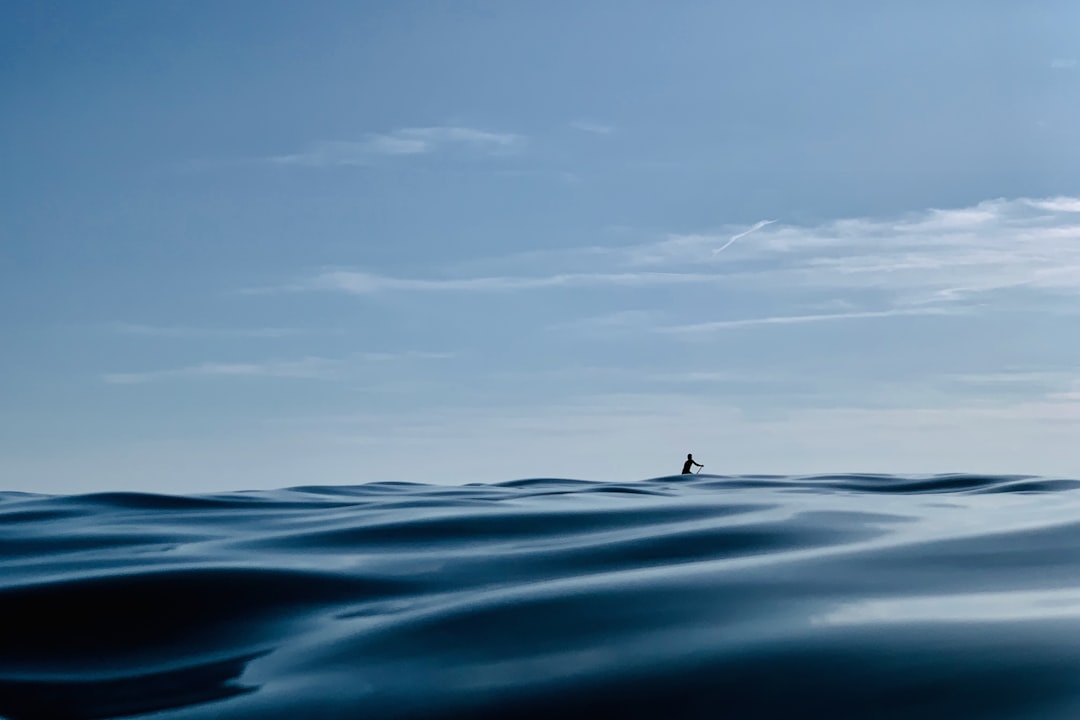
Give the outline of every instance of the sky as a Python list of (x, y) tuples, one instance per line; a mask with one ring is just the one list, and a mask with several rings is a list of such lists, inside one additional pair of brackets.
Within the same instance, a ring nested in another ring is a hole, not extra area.
[(690, 451), (709, 473), (1008, 473), (1080, 477), (1080, 5), (1070, 1), (1008, 2), (600, 0), (543, 2), (7, 0), (0, 13), (0, 490), (48, 493), (123, 491), (182, 493), (391, 481), (457, 484), (542, 476), (626, 482), (676, 473)]

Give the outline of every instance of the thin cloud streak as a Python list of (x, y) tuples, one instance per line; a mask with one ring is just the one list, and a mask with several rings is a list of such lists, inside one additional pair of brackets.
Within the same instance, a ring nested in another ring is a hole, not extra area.
[(733, 236), (723, 245), (712, 252), (714, 256), (724, 251), (738, 240), (751, 234), (775, 222), (774, 220), (764, 220), (756, 223), (748, 229)]
[(662, 332), (678, 334), (698, 334), (733, 328), (769, 325), (785, 325), (859, 319), (882, 318), (901, 316), (921, 316), (932, 315), (939, 316), (960, 314), (958, 311), (941, 308), (913, 308), (909, 309), (895, 309), (876, 311), (866, 311), (843, 313), (782, 316), (715, 321), (662, 328), (657, 329)]
[(117, 323), (112, 326), (113, 331), (119, 334), (136, 336), (181, 339), (224, 338), (279, 338), (310, 334), (314, 331), (295, 328), (208, 328), (177, 326), (159, 326), (125, 323)]
[(615, 128), (609, 125), (586, 121), (576, 121), (569, 124), (571, 128), (584, 132), (597, 135), (607, 135), (613, 133)]
[(504, 153), (520, 145), (525, 138), (516, 134), (491, 132), (467, 127), (438, 126), (405, 128), (384, 134), (368, 134), (360, 141), (323, 141), (314, 143), (301, 152), (267, 157), (266, 161), (275, 165), (318, 167), (347, 166), (361, 166), (369, 164), (379, 157), (407, 156), (428, 154), (453, 146), (466, 147), (488, 154)]
[(353, 271), (331, 271), (319, 275), (298, 285), (288, 286), (289, 290), (320, 290), (337, 291), (352, 294), (370, 294), (387, 291), (460, 292), (501, 292), (573, 287), (608, 286), (643, 287), (717, 282), (721, 276), (705, 273), (669, 273), (657, 272), (635, 273), (567, 273), (547, 276), (529, 277), (497, 276), (454, 279), (422, 279), (398, 278)]
[(320, 379), (333, 379), (341, 365), (341, 361), (318, 357), (307, 357), (300, 360), (290, 361), (275, 361), (256, 363), (223, 363), (211, 362), (179, 368), (144, 372), (124, 373), (109, 373), (102, 376), (103, 381), (110, 384), (140, 384), (171, 379), (224, 377), (265, 378)]
[(371, 352), (355, 353), (352, 357), (362, 360), (375, 362), (392, 361), (396, 361), (410, 359), (449, 359), (458, 357), (458, 353), (452, 352), (405, 351), (401, 352)]
[(414, 360), (434, 360), (455, 358), (457, 353), (445, 352), (404, 351), (400, 352), (356, 352), (344, 359), (309, 356), (298, 360), (277, 360), (241, 363), (208, 362), (177, 368), (139, 372), (107, 373), (100, 377), (107, 384), (132, 385), (168, 380), (230, 377), (235, 378), (274, 378), (316, 380), (334, 380), (344, 378), (351, 366), (358, 362), (384, 362)]
[(655, 324), (660, 314), (651, 310), (623, 310), (601, 315), (580, 318), (551, 325), (548, 329), (554, 331), (566, 331), (592, 333), (607, 331), (632, 330), (638, 330), (644, 327)]

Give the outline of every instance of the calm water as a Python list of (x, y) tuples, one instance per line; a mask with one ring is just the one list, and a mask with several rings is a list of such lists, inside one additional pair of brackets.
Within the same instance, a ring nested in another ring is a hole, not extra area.
[(577, 715), (654, 718), (1079, 718), (1080, 704), (1080, 481), (1008, 476), (893, 476), (721, 477), (700, 475), (611, 484), (564, 480), (531, 480), (492, 485), (375, 484), (182, 497), (133, 494), (50, 496), (0, 493), (0, 715), (8, 720), (137, 716), (175, 720), (261, 718), (551, 718)]

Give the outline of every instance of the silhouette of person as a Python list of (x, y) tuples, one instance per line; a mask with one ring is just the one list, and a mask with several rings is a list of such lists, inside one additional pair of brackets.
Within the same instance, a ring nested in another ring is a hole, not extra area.
[(703, 467), (703, 464), (694, 461), (692, 454), (688, 454), (687, 459), (684, 464), (682, 470), (682, 474), (691, 474), (691, 466), (696, 465), (699, 467)]

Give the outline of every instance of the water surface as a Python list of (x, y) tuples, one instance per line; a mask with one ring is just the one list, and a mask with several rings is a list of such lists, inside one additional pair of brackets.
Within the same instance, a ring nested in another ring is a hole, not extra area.
[(165, 720), (340, 718), (543, 718), (585, 715), (633, 718), (804, 717), (865, 718), (1080, 718), (1080, 481), (1016, 476), (692, 476), (618, 483), (541, 479), (464, 486), (388, 483), (190, 496), (113, 493), (73, 496), (0, 493), (0, 714), (5, 720), (141, 717)]

